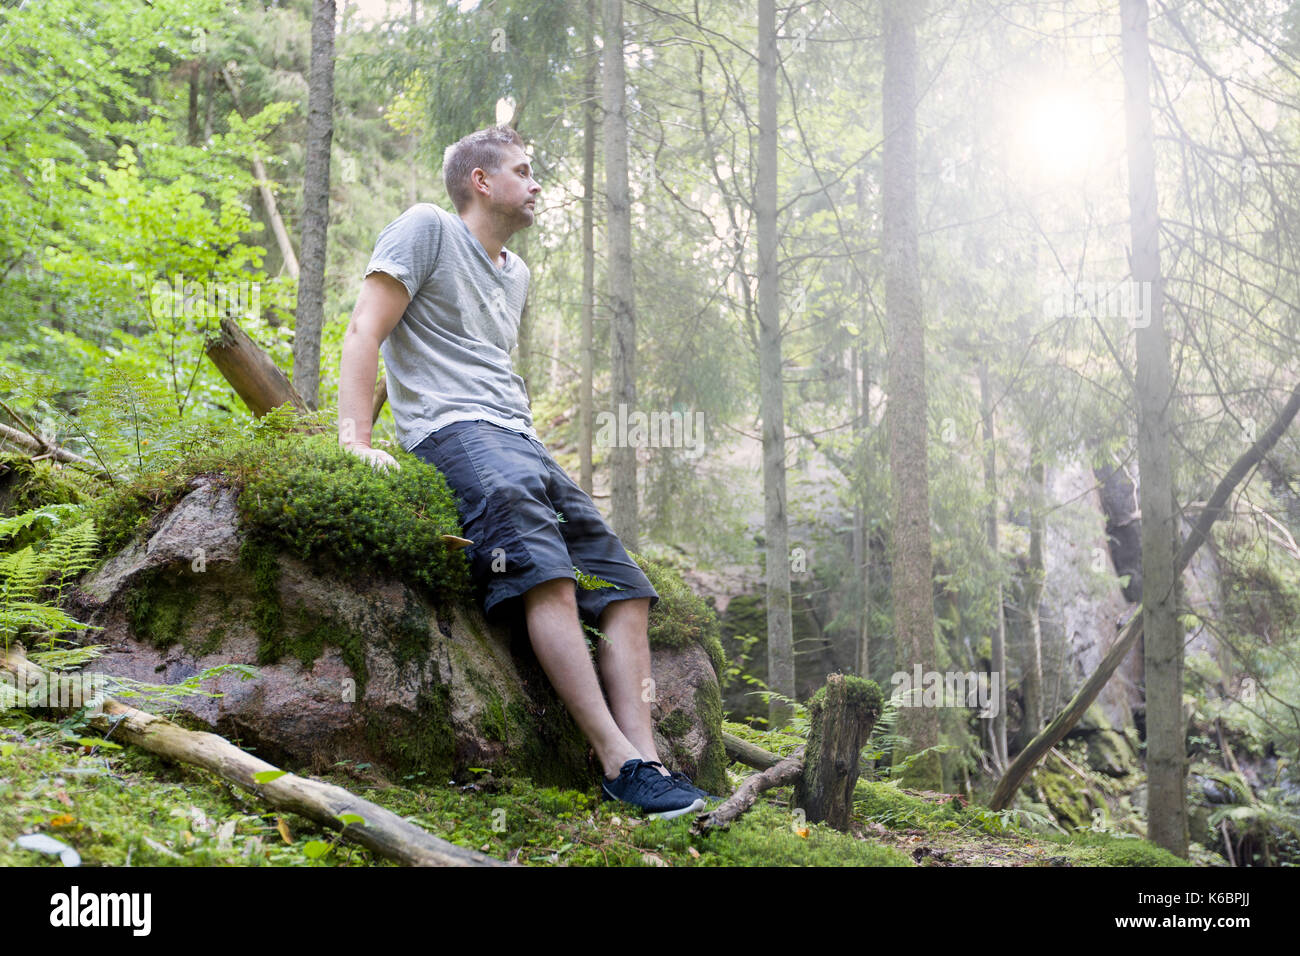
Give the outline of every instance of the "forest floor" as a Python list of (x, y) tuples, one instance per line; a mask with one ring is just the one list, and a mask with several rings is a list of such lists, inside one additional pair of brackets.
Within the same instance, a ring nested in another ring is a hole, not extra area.
[[(691, 816), (653, 822), (599, 800), (596, 784), (587, 792), (538, 787), (522, 778), (499, 778), (484, 770), (454, 781), (430, 781), (421, 774), (387, 780), (370, 767), (343, 762), (322, 777), (399, 814), (454, 843), (523, 865), (743, 866), (748, 865), (1033, 866), (1181, 866), (1183, 862), (1139, 839), (1087, 832), (1034, 832), (1021, 826), (1016, 811), (997, 814), (954, 795), (907, 791), (885, 781), (859, 781), (851, 833), (804, 822), (788, 809), (789, 788), (774, 789), (728, 830), (700, 837), (690, 833)], [(293, 865), (340, 866), (391, 865), (306, 819), (273, 811), (206, 771), (169, 762), (131, 747), (118, 748), (17, 710), (0, 714), (0, 866), (60, 865), (60, 858), (13, 846), (15, 836), (40, 832), (77, 851), (83, 865)], [(734, 785), (749, 770), (734, 764), (729, 772)]]

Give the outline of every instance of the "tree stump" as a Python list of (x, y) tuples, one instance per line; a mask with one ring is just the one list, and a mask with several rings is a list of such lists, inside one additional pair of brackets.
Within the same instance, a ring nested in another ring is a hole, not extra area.
[(841, 674), (830, 674), (826, 683), (810, 701), (810, 734), (805, 753), (803, 774), (795, 781), (792, 806), (803, 810), (807, 821), (826, 822), (837, 829), (847, 831), (852, 811), (854, 790), (859, 774), (860, 754), (881, 712), (881, 690), (875, 682)]

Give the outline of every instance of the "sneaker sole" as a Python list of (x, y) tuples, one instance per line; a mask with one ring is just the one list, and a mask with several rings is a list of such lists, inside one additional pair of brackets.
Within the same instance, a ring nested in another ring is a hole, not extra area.
[(647, 814), (648, 819), (664, 820), (671, 819), (689, 813), (702, 811), (705, 807), (705, 800), (697, 798), (693, 803), (685, 807), (678, 809), (665, 811), (653, 812)]

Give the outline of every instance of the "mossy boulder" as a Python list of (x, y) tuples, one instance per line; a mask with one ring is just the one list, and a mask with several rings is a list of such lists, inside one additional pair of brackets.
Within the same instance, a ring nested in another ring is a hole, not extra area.
[[(445, 780), (478, 766), (522, 773), (543, 785), (591, 788), (598, 772), (588, 745), (540, 669), (520, 617), (488, 623), (475, 603), (463, 557), (442, 546), (441, 533), (460, 534), (454, 501), (438, 471), (404, 455), (401, 471), (385, 477), (349, 456), (318, 449), (276, 452), (267, 460), (237, 459), (229, 469), (180, 469), (165, 482), (119, 489), (96, 505), (116, 547), (70, 596), (74, 614), (100, 628), (89, 639), (108, 648), (92, 668), (150, 684), (175, 684), (222, 665), (232, 665), (202, 685), (220, 697), (190, 696), (176, 701), (182, 714), (283, 765), (318, 771), (346, 759), (399, 774), (420, 773)], [(716, 792), (724, 786), (716, 619), (674, 572), (641, 560), (662, 597), (651, 617), (652, 671), (657, 693), (653, 711), (663, 760)], [(260, 674), (246, 680), (248, 665)]]

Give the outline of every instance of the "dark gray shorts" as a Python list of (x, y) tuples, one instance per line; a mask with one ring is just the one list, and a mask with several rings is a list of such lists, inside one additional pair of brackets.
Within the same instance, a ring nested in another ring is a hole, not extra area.
[[(602, 612), (611, 601), (648, 597), (652, 607), (660, 598), (641, 568), (631, 558), (587, 494), (558, 465), (538, 440), (484, 420), (455, 422), (437, 430), (413, 448), (411, 453), (440, 470), (455, 494), (465, 536), (475, 543), (465, 551), (486, 614), (544, 581), (559, 578), (574, 579), (580, 617), (596, 626)], [(578, 586), (574, 567), (616, 586), (588, 589)]]

